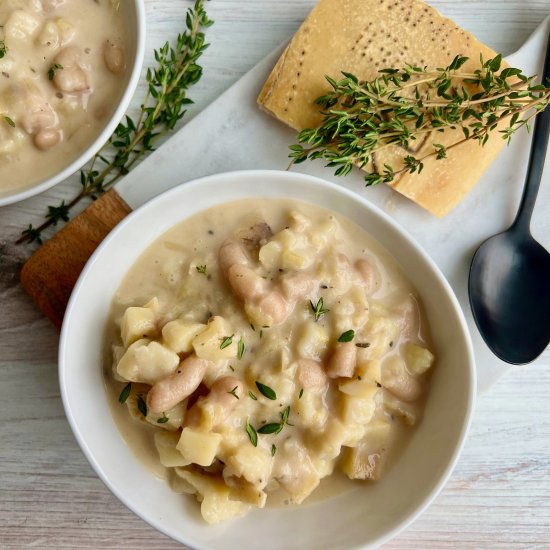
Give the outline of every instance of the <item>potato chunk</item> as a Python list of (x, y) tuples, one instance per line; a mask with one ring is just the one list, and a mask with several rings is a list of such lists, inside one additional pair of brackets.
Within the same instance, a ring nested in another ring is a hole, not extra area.
[(382, 464), (382, 455), (377, 452), (371, 452), (369, 445), (352, 448), (344, 447), (342, 454), (342, 458), (340, 464), (341, 469), (350, 479), (373, 480), (377, 480), (381, 478)]
[(280, 450), (283, 463), (287, 465), (279, 472), (277, 477), (280, 484), (290, 495), (292, 502), (298, 504), (302, 503), (315, 489), (319, 485), (320, 477), (313, 464), (306, 448), (296, 440), (287, 439)]
[(382, 368), (382, 378), (381, 382), (383, 386), (390, 390), (396, 397), (403, 401), (409, 402), (417, 400), (422, 394), (422, 386), (418, 379), (410, 375), (408, 371), (404, 360), (398, 356), (390, 356), (383, 361)]
[(172, 467), (185, 466), (190, 464), (189, 460), (185, 458), (177, 448), (180, 436), (178, 432), (157, 431), (154, 435), (154, 439), (155, 445), (159, 454), (159, 458), (162, 465), (166, 467)]
[(146, 419), (145, 420), (157, 428), (161, 428), (164, 430), (173, 432), (179, 430), (183, 423), (187, 410), (187, 400), (183, 400), (175, 406), (161, 413), (157, 413), (148, 408)]
[[(25, 142), (25, 134), (17, 128), (13, 128), (8, 124), (6, 120), (1, 120), (1, 114), (0, 116), (0, 155), (13, 153), (20, 149)], [(0, 104), (0, 113), (2, 108)]]
[(341, 397), (342, 411), (342, 420), (347, 426), (354, 424), (364, 425), (370, 422), (374, 414), (376, 406), (374, 398), (377, 388), (371, 388), (367, 390), (366, 389), (368, 397), (354, 397), (350, 395), (343, 394)]
[(173, 351), (177, 353), (188, 353), (192, 351), (193, 347), (192, 343), (194, 338), (198, 336), (206, 327), (204, 324), (191, 322), (180, 319), (176, 319), (176, 320), (168, 322), (162, 329), (163, 342)]
[(53, 50), (58, 48), (60, 41), (59, 29), (54, 21), (48, 20), (43, 26), (36, 40), (38, 45), (49, 48)]
[(350, 396), (366, 399), (373, 399), (375, 394), (378, 390), (377, 386), (371, 381), (367, 379), (355, 379), (351, 380), (341, 381), (338, 386), (340, 391)]
[(120, 360), (116, 368), (117, 374), (125, 380), (133, 382), (140, 382), (152, 385), (158, 381), (173, 373), (178, 367), (180, 360), (177, 354), (155, 341), (152, 342), (147, 339), (140, 339), (132, 344)]
[(201, 466), (207, 466), (211, 465), (215, 457), (222, 438), (222, 436), (216, 433), (198, 431), (187, 427), (183, 429), (177, 448), (186, 460)]
[(322, 429), (327, 421), (329, 414), (321, 396), (311, 391), (304, 391), (302, 397), (296, 400), (293, 410), (299, 418), (302, 424), (307, 427), (318, 430)]
[(124, 313), (121, 322), (121, 336), (124, 346), (127, 347), (136, 341), (142, 338), (153, 338), (156, 334), (156, 317), (152, 307), (147, 306), (143, 307), (128, 307)]
[(391, 422), (379, 419), (373, 419), (366, 427), (363, 440), (357, 447), (351, 448), (344, 447), (340, 464), (340, 469), (351, 479), (367, 479), (376, 480), (381, 477), (382, 467), (388, 446), (391, 434)]
[(250, 506), (241, 502), (235, 501), (230, 499), (231, 494), (229, 488), (224, 484), (222, 479), (216, 477), (204, 475), (196, 472), (189, 471), (183, 468), (178, 468), (176, 471), (177, 475), (186, 483), (185, 489), (192, 487), (197, 495), (198, 500), (202, 500), (201, 505), (201, 513), (205, 521), (210, 524), (216, 524), (234, 518), (243, 516), (249, 511)]
[(358, 366), (357, 372), (363, 379), (367, 379), (371, 381), (380, 383), (382, 376), (382, 362), (379, 360), (367, 360), (365, 361), (361, 361)]
[[(215, 361), (216, 360), (227, 359), (236, 357), (239, 337), (235, 336), (228, 322), (223, 318), (219, 316), (215, 316), (210, 319), (206, 328), (192, 340), (192, 345), (198, 357)], [(232, 337), (230, 345), (225, 345), (226, 339)]]
[(37, 17), (23, 10), (16, 10), (11, 14), (4, 27), (4, 32), (8, 45), (11, 40), (29, 40), (38, 29), (40, 26), (40, 19)]
[(412, 375), (419, 376), (425, 373), (429, 369), (431, 368), (434, 362), (434, 356), (431, 351), (426, 348), (416, 344), (410, 343), (406, 343), (404, 347), (403, 355), (406, 363), (407, 369)]
[(226, 457), (227, 473), (234, 476), (243, 478), (258, 487), (265, 487), (270, 476), (272, 467), (272, 459), (270, 454), (262, 448), (253, 446), (249, 444), (245, 444), (236, 448), (233, 453)]
[(297, 343), (297, 349), (300, 357), (312, 359), (316, 359), (320, 358), (327, 348), (329, 341), (328, 329), (312, 320), (307, 321), (301, 329), (298, 342)]

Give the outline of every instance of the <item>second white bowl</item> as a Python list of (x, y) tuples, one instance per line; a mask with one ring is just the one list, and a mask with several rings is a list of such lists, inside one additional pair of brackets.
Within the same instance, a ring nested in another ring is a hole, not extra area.
[(28, 198), (44, 191), (63, 181), (82, 168), (107, 141), (112, 134), (123, 117), (128, 108), (138, 83), (143, 65), (146, 33), (146, 24), (144, 0), (125, 0), (122, 5), (127, 26), (129, 50), (127, 58), (128, 69), (125, 73), (124, 90), (112, 114), (106, 121), (104, 126), (93, 142), (88, 145), (77, 157), (55, 174), (32, 184), (7, 191), (3, 191), (0, 185), (0, 206), (14, 203)]

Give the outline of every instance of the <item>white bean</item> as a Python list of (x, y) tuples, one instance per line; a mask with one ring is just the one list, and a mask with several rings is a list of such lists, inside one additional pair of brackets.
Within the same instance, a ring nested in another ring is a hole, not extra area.
[(198, 358), (194, 356), (189, 356), (179, 366), (176, 372), (161, 380), (153, 385), (147, 396), (147, 405), (150, 410), (155, 413), (161, 413), (172, 408), (195, 391), (198, 387), (202, 380), (210, 363), (208, 360)]
[(327, 386), (328, 379), (321, 363), (317, 361), (309, 359), (301, 359), (298, 361), (297, 378), (300, 387), (313, 390), (322, 390)]
[(237, 405), (239, 399), (243, 396), (244, 390), (244, 386), (241, 380), (233, 376), (226, 376), (218, 379), (214, 382), (210, 390), (210, 393), (204, 398), (212, 402), (220, 403), (228, 413)]
[(271, 229), (267, 223), (260, 222), (238, 232), (236, 236), (225, 241), (220, 248), (218, 260), (223, 273), (227, 274), (228, 269), (234, 264), (246, 265), (250, 265), (250, 253), (254, 253), (263, 241), (272, 235)]
[(224, 413), (229, 414), (235, 407), (243, 396), (244, 392), (244, 385), (242, 381), (233, 376), (226, 376), (218, 379), (213, 383), (208, 394), (199, 400), (204, 404), (208, 403), (220, 405), (224, 412)]
[(80, 63), (82, 56), (82, 52), (78, 47), (74, 46), (68, 46), (60, 51), (55, 58), (53, 63), (57, 63), (66, 67), (72, 67), (77, 65)]
[(218, 260), (222, 271), (226, 275), (231, 266), (236, 265), (249, 265), (249, 259), (243, 247), (234, 240), (229, 239), (225, 241), (220, 248), (218, 256)]
[(371, 294), (375, 292), (378, 288), (380, 284), (379, 277), (377, 272), (369, 261), (361, 259), (356, 262), (355, 267), (359, 273), (361, 277), (366, 290), (367, 294)]
[(285, 297), (290, 300), (296, 300), (305, 296), (312, 292), (315, 287), (319, 282), (306, 273), (300, 273), (293, 275), (281, 277), (281, 284)]
[(265, 222), (258, 222), (253, 225), (245, 229), (239, 231), (236, 236), (243, 245), (252, 252), (260, 246), (267, 239), (273, 235), (270, 226)]
[(56, 145), (61, 141), (61, 135), (59, 131), (54, 129), (45, 129), (40, 131), (35, 135), (33, 139), (35, 146), (39, 149), (43, 151), (50, 149)]
[(244, 302), (245, 310), (254, 323), (272, 326), (281, 324), (286, 320), (293, 310), (297, 300), (312, 291), (317, 282), (306, 274), (291, 275), (281, 279), (277, 284), (268, 281), (260, 276), (250, 267), (251, 261), (247, 248), (252, 249), (257, 246), (272, 234), (268, 224), (262, 221), (240, 232), (237, 238), (228, 239), (221, 246), (218, 255), (218, 260), (222, 271), (226, 276), (231, 287), (236, 296)]
[(240, 264), (235, 264), (230, 267), (227, 275), (228, 281), (237, 297), (245, 301), (256, 299), (265, 294), (267, 290), (267, 282), (250, 268)]
[(63, 69), (57, 71), (53, 80), (56, 87), (59, 90), (66, 93), (76, 93), (83, 92), (89, 89), (86, 73), (79, 67), (73, 67), (69, 68), (63, 67)]
[(355, 369), (357, 356), (357, 348), (353, 342), (345, 342), (347, 343), (340, 344), (334, 351), (329, 360), (327, 368), (327, 373), (330, 378), (345, 377), (349, 378), (352, 377)]
[(125, 67), (124, 54), (122, 49), (118, 46), (109, 40), (104, 43), (103, 50), (103, 56), (104, 62), (107, 68), (111, 73), (115, 74), (119, 74), (123, 71)]
[(278, 291), (274, 290), (264, 295), (256, 304), (256, 311), (263, 320), (261, 324), (269, 326), (275, 326), (284, 322), (292, 311), (294, 304), (289, 303)]
[(216, 380), (212, 385), (209, 393), (205, 396), (200, 398), (188, 411), (185, 418), (185, 426), (196, 427), (200, 426), (204, 411), (207, 411), (208, 420), (210, 425), (213, 426), (221, 422), (230, 414), (244, 394), (244, 385), (238, 378), (231, 376), (226, 376)]

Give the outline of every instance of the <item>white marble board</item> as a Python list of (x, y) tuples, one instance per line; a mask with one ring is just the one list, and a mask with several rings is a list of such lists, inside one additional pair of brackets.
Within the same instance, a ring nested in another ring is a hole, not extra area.
[[(334, 181), (359, 193), (387, 212), (415, 237), (433, 258), (453, 287), (466, 316), (474, 345), (478, 374), (478, 390), (485, 391), (510, 367), (494, 356), (484, 343), (474, 323), (468, 302), (467, 278), (470, 261), (475, 250), (486, 238), (505, 229), (513, 220), (522, 190), (531, 137), (523, 130), (499, 156), (470, 194), (444, 219), (436, 218), (386, 186), (365, 188), (361, 173), (357, 170), (346, 178), (338, 178), (320, 162), (302, 164), (291, 169)], [(219, 172), (257, 168), (285, 170), (288, 165), (288, 146), (295, 142), (296, 133), (261, 111), (256, 104), (256, 97), (281, 52), (282, 46), (269, 55), (186, 125), (161, 147), (116, 185), (116, 189), (134, 210), (153, 197), (177, 185), (199, 177)], [(540, 73), (550, 26), (548, 16), (519, 50), (506, 57), (509, 63), (530, 75)], [(550, 216), (544, 214), (550, 210), (550, 168), (546, 167), (532, 223), (533, 235), (550, 250)]]

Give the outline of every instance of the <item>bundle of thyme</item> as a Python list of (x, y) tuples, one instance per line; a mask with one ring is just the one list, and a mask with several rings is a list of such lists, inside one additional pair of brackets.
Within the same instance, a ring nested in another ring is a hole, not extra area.
[(213, 23), (208, 17), (204, 8), (204, 0), (196, 0), (194, 6), (188, 10), (186, 17), (186, 30), (177, 37), (176, 43), (173, 48), (167, 41), (162, 48), (154, 52), (156, 64), (154, 69), (148, 68), (146, 76), (148, 88), (138, 119), (134, 121), (129, 115), (118, 126), (106, 144), (94, 157), (88, 167), (80, 172), (81, 189), (72, 200), (48, 207), (44, 223), (37, 227), (29, 225), (17, 242), (41, 242), (42, 233), (45, 229), (62, 221), (68, 221), (71, 209), (87, 197), (94, 200), (110, 189), (117, 180), (128, 173), (133, 166), (146, 154), (154, 150), (155, 145), (159, 138), (173, 129), (186, 113), (186, 106), (193, 102), (187, 97), (187, 90), (202, 77), (202, 67), (196, 63), (207, 47), (203, 30)]
[[(448, 67), (434, 70), (408, 65), (401, 69), (382, 69), (379, 77), (369, 81), (361, 81), (351, 73), (342, 73), (344, 78), (338, 81), (326, 76), (333, 90), (315, 100), (322, 110), (323, 120), (319, 128), (305, 129), (298, 134), (298, 144), (290, 146), (293, 164), (319, 158), (327, 160), (327, 166), (336, 168), (335, 175), (347, 175), (355, 165), (363, 169), (371, 162), (372, 169), (364, 178), (367, 186), (383, 182), (390, 183), (400, 174), (420, 172), (427, 157), (445, 158), (448, 150), (468, 140), (476, 140), (482, 146), (486, 143), (491, 132), (497, 131), (508, 141), (517, 130), (525, 125), (528, 129), (531, 118), (546, 107), (550, 100), (550, 89), (542, 85), (532, 85), (534, 77), (527, 77), (517, 68), (501, 68), (502, 59), (499, 55), (486, 61), (481, 58), (481, 67), (473, 72), (460, 71), (468, 58), (457, 56)], [(429, 135), (446, 129), (461, 129), (464, 136), (448, 146), (433, 143), (430, 149), (419, 157), (409, 154), (404, 156), (402, 165), (395, 167), (386, 164), (379, 168), (372, 155), (391, 146), (400, 146), (409, 151)]]

